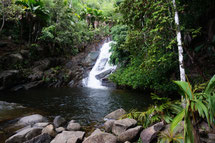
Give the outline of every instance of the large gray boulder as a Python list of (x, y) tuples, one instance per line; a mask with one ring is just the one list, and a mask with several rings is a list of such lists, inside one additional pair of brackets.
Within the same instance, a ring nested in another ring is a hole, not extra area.
[(39, 136), (37, 135), (41, 134), (42, 129), (40, 128), (36, 128), (32, 127), (34, 128), (26, 128), (17, 133), (6, 140), (5, 143), (22, 143), (31, 139), (34, 137)]
[(118, 140), (119, 142), (134, 141), (137, 139), (138, 135), (142, 129), (142, 126), (137, 126), (137, 127), (129, 129), (126, 131), (122, 133), (118, 136)]
[(117, 143), (117, 138), (113, 135), (108, 133), (104, 133), (103, 132), (99, 133), (95, 133), (90, 136), (83, 141), (83, 143)]
[(56, 128), (60, 126), (66, 122), (66, 121), (63, 117), (59, 116), (56, 116), (53, 122), (53, 123)]
[(67, 127), (67, 130), (72, 131), (79, 131), (81, 129), (81, 125), (79, 123), (75, 123), (70, 121)]
[(143, 130), (140, 135), (141, 139), (143, 143), (149, 143), (156, 137), (160, 130), (164, 127), (164, 123), (162, 122), (158, 122), (160, 123), (157, 123), (154, 125), (150, 127)]
[(95, 76), (98, 80), (99, 80), (107, 76), (112, 73), (113, 69), (108, 69), (110, 70), (107, 70)]
[(117, 120), (125, 114), (126, 114), (126, 111), (125, 110), (121, 108), (122, 109), (118, 109), (105, 116), (105, 120), (108, 119), (112, 119)]
[(82, 141), (84, 137), (85, 133), (86, 132), (78, 131), (63, 131), (63, 132), (57, 135), (51, 142), (52, 143), (69, 143), (69, 142), (73, 143), (77, 143), (78, 141)]
[(132, 127), (135, 127), (137, 123), (137, 121), (133, 119), (125, 118), (127, 119), (118, 120), (114, 122), (112, 129), (112, 131), (115, 135), (119, 135), (124, 132), (128, 129)]
[(51, 136), (47, 134), (42, 134), (40, 135), (35, 137), (30, 140), (29, 140), (23, 143), (50, 143), (51, 141)]
[(107, 132), (111, 132), (113, 125), (115, 121), (116, 120), (107, 120), (104, 124), (105, 131)]
[(20, 119), (19, 120), (17, 123), (17, 125), (30, 125), (41, 122), (47, 122), (47, 119), (41, 115), (37, 114), (33, 114), (35, 115), (31, 115), (23, 117)]

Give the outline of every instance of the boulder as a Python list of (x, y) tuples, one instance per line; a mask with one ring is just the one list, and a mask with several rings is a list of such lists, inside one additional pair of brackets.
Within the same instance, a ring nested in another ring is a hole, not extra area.
[(101, 60), (98, 66), (97, 70), (99, 71), (103, 70), (108, 60), (108, 58), (105, 58), (101, 59)]
[(107, 120), (104, 124), (105, 131), (107, 132), (111, 132), (113, 125), (115, 121), (116, 120)]
[(63, 131), (63, 132), (57, 135), (51, 142), (52, 143), (69, 143), (67, 142), (73, 143), (77, 143), (78, 141), (82, 141), (84, 137), (85, 133), (86, 132), (78, 131)]
[(19, 79), (21, 78), (19, 74), (19, 71), (17, 70), (7, 70), (0, 73), (0, 87), (5, 88), (9, 88), (19, 83), (20, 82)]
[(127, 113), (126, 112), (125, 110), (121, 108), (122, 109), (118, 109), (105, 116), (105, 119), (112, 119), (117, 120), (122, 116)]
[(47, 126), (48, 126), (49, 123), (47, 122), (41, 122), (34, 124), (34, 127), (43, 128)]
[(83, 143), (117, 143), (117, 139), (114, 135), (107, 133), (97, 133), (95, 134), (94, 134), (90, 136), (83, 141)]
[(114, 88), (116, 87), (116, 84), (108, 79), (108, 75), (107, 77), (105, 77), (101, 79), (102, 85), (103, 86)]
[(59, 116), (56, 116), (53, 122), (53, 123), (56, 128), (60, 126), (66, 122), (66, 121), (63, 117)]
[(162, 122), (158, 122), (160, 123), (157, 123), (154, 125), (150, 127), (143, 130), (140, 135), (141, 139), (143, 143), (149, 143), (156, 137), (160, 130), (164, 127), (164, 123)]
[(122, 133), (118, 136), (118, 140), (119, 142), (134, 141), (138, 139), (138, 136), (142, 128), (142, 126), (137, 126), (137, 127), (129, 129), (126, 131)]
[(9, 57), (9, 61), (7, 61), (8, 63), (13, 65), (19, 63), (21, 63), (23, 60), (23, 58), (21, 54), (19, 53), (15, 53), (17, 54), (13, 54), (9, 55), (10, 59)]
[(56, 132), (54, 126), (51, 124), (47, 126), (42, 130), (42, 134), (46, 134), (46, 133), (53, 137), (55, 137), (57, 133)]
[(136, 120), (127, 118), (125, 119), (115, 121), (112, 128), (112, 132), (116, 135), (119, 135), (124, 132), (128, 129), (132, 127), (136, 126), (137, 122)]
[(20, 119), (19, 120), (17, 123), (19, 125), (30, 125), (41, 122), (47, 122), (47, 119), (41, 115), (37, 114), (33, 114), (35, 115), (31, 115), (23, 117)]
[(82, 128), (81, 127), (79, 123), (72, 123), (70, 122), (67, 127), (67, 130), (72, 131), (78, 131)]
[(98, 80), (99, 80), (107, 76), (112, 73), (112, 71), (114, 70), (110, 69), (108, 70), (107, 70), (103, 72), (102, 72), (95, 76)]
[(51, 141), (51, 136), (48, 134), (42, 134), (40, 135), (35, 137), (30, 140), (29, 140), (23, 143), (50, 143)]
[(102, 133), (102, 132), (100, 129), (96, 129), (91, 135), (91, 136), (95, 136), (94, 135)]
[(61, 133), (61, 132), (65, 131), (65, 128), (61, 127), (59, 127), (55, 129), (57, 133)]
[(87, 56), (84, 62), (86, 64), (90, 66), (93, 66), (95, 64), (96, 60), (98, 57), (99, 56), (99, 52), (97, 51), (93, 51), (95, 52), (90, 52)]
[(31, 139), (34, 137), (39, 136), (37, 135), (41, 134), (42, 129), (40, 128), (36, 128), (32, 127), (34, 128), (27, 128), (22, 130), (9, 138), (4, 142), (7, 143), (22, 143)]

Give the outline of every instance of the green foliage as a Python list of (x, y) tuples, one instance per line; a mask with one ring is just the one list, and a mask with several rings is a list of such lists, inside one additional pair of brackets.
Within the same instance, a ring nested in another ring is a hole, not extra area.
[[(123, 22), (125, 26), (118, 26), (112, 28), (113, 40), (117, 41), (112, 47), (112, 63), (117, 64), (120, 68), (109, 78), (118, 84), (122, 86), (130, 86), (134, 88), (139, 88), (150, 89), (162, 92), (167, 91), (171, 91), (175, 89), (174, 85), (172, 84), (171, 79), (177, 78), (174, 75), (177, 69), (177, 56), (175, 46), (175, 38), (174, 21), (172, 16), (171, 5), (173, 5), (169, 2), (164, 0), (154, 1), (148, 1), (146, 2), (142, 0), (136, 1), (125, 0), (119, 5), (119, 10), (123, 16), (124, 21)], [(119, 31), (122, 29), (124, 31)]]
[[(180, 102), (176, 101), (171, 101), (170, 99), (166, 98), (161, 98), (157, 97), (159, 96), (153, 95), (153, 100), (155, 100), (155, 105), (150, 106), (146, 111), (142, 112), (138, 112), (135, 110), (133, 110), (129, 113), (124, 116), (124, 117), (136, 119), (140, 125), (141, 125), (145, 128), (146, 128), (152, 125), (157, 122), (161, 121), (165, 121), (166, 123), (170, 123), (175, 115), (179, 113), (182, 109)], [(163, 104), (158, 104), (161, 103)]]
[(198, 90), (192, 90), (192, 89), (191, 85), (187, 82), (179, 81), (175, 81), (175, 82), (180, 88), (181, 94), (185, 99), (186, 103), (186, 107), (183, 109), (181, 113), (176, 116), (173, 120), (171, 124), (170, 131), (173, 132), (173, 131), (184, 118), (184, 142), (189, 143), (193, 143), (196, 138), (198, 138), (196, 133), (194, 135), (195, 129), (194, 125), (196, 124), (196, 120), (200, 117), (202, 118), (206, 118), (209, 124), (213, 125), (214, 124), (215, 114), (215, 103), (214, 105), (215, 97), (215, 76), (212, 77), (212, 78), (205, 89), (201, 92), (193, 92)]

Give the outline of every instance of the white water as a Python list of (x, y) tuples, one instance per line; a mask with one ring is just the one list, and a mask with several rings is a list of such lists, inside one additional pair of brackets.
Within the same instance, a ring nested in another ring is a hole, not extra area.
[(105, 89), (107, 87), (103, 86), (102, 87), (102, 82), (96, 78), (96, 74), (97, 75), (105, 71), (112, 69), (112, 71), (116, 69), (116, 66), (113, 66), (109, 64), (110, 56), (111, 56), (111, 52), (109, 51), (111, 48), (110, 44), (113, 42), (107, 42), (109, 43), (105, 43), (100, 50), (100, 54), (94, 66), (90, 72), (86, 82), (85, 82), (86, 87), (95, 88)]

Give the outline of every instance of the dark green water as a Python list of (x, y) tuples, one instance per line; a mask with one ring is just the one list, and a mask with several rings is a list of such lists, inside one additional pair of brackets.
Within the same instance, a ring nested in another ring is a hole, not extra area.
[(43, 115), (51, 120), (56, 116), (60, 115), (68, 120), (74, 119), (82, 125), (89, 125), (93, 123), (99, 124), (103, 122), (103, 117), (109, 113), (119, 108), (123, 108), (127, 111), (134, 109), (142, 110), (148, 107), (151, 102), (149, 95), (143, 93), (132, 91), (114, 90), (110, 89), (104, 90), (100, 89), (80, 88), (69, 88), (49, 89), (37, 89), (25, 91), (13, 92), (0, 92), (0, 101), (5, 101), (11, 103), (17, 103), (27, 108), (13, 109), (8, 112), (0, 112), (0, 127), (3, 131), (3, 126), (13, 119), (23, 116), (27, 114), (38, 113)]

